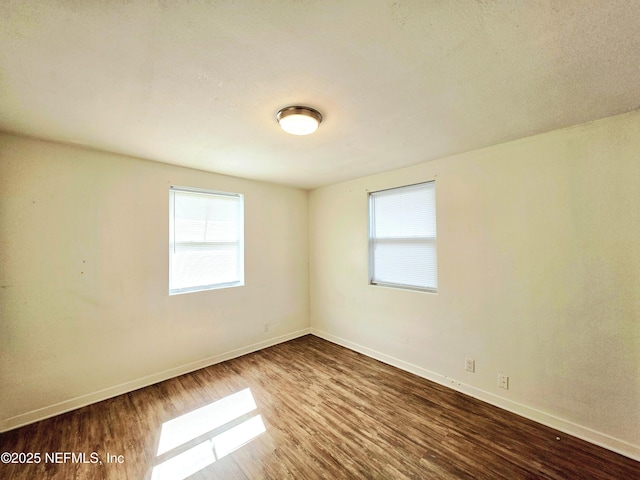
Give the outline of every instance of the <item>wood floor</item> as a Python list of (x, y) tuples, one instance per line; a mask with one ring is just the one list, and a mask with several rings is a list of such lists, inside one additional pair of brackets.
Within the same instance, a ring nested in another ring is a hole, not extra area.
[(310, 335), (0, 435), (0, 451), (41, 453), (40, 464), (0, 464), (0, 479), (104, 479), (159, 480), (167, 478), (212, 479), (488, 479), (640, 479), (640, 463), (509, 413)]

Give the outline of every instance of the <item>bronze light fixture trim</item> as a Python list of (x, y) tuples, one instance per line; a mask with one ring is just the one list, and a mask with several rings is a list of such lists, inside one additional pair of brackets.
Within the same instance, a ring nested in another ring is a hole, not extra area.
[(313, 108), (305, 106), (288, 106), (280, 110), (276, 117), (281, 128), (286, 132), (295, 135), (307, 135), (316, 131), (323, 118), (322, 114)]

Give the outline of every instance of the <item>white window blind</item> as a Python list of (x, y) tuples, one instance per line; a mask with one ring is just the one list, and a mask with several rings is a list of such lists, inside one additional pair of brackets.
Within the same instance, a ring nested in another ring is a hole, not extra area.
[(424, 183), (381, 191), (371, 193), (369, 197), (370, 219), (370, 283), (375, 284), (437, 292), (437, 262), (435, 181)]
[(217, 288), (244, 285), (243, 238), (243, 198), (241, 194), (217, 192), (181, 187), (170, 187), (170, 233), (169, 244), (170, 250), (169, 295)]

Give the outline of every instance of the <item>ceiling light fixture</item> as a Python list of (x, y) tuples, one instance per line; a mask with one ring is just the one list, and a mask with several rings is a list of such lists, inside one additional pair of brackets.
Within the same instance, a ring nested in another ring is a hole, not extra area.
[(304, 106), (290, 106), (284, 108), (279, 111), (276, 118), (280, 126), (286, 132), (295, 135), (307, 135), (316, 131), (323, 118), (321, 113), (312, 108)]

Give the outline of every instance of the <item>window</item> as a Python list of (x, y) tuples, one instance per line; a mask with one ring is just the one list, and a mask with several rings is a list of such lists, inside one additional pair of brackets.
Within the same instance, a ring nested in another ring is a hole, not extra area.
[(437, 286), (435, 181), (370, 193), (369, 198), (370, 227), (369, 242), (370, 264), (370, 284), (437, 292)]
[(170, 199), (169, 278), (169, 295), (234, 286), (244, 285), (243, 236), (243, 196), (239, 194), (209, 191), (205, 190), (171, 186), (169, 194)]

